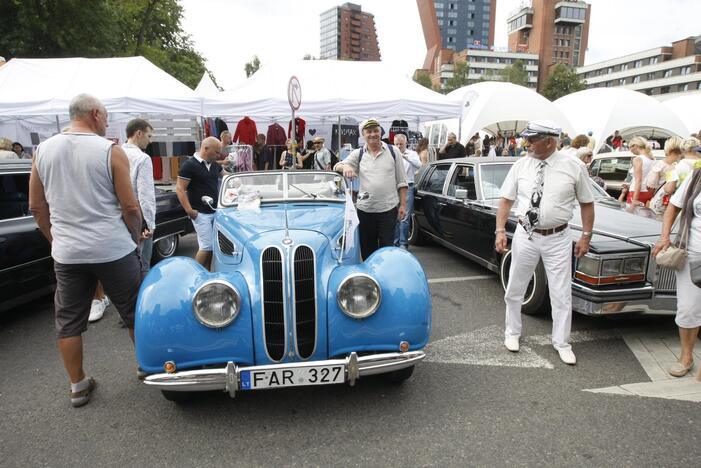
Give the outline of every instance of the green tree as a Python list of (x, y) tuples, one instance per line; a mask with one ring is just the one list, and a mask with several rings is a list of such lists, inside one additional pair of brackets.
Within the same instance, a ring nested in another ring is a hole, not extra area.
[(555, 67), (552, 73), (547, 79), (541, 91), (541, 94), (552, 101), (569, 94), (586, 89), (586, 84), (576, 73), (574, 69), (562, 63), (558, 63)]
[(89, 3), (79, 0), (5, 0), (0, 3), (0, 15), (5, 26), (0, 39), (0, 49), (6, 57), (41, 58), (85, 57), (91, 58), (142, 55), (193, 89), (206, 69), (204, 58), (195, 50), (190, 37), (183, 30), (181, 24), (183, 9), (176, 0), (93, 0)]
[(452, 91), (460, 88), (468, 84), (468, 77), (469, 67), (467, 63), (468, 62), (460, 61), (454, 63), (453, 76), (447, 80), (443, 92), (447, 94)]
[(260, 65), (260, 61), (257, 55), (254, 55), (253, 59), (250, 62), (246, 63), (244, 68), (245, 70), (246, 76), (249, 77), (253, 74), (259, 69)]
[(528, 86), (528, 71), (526, 70), (524, 62), (518, 59), (511, 64), (507, 66), (499, 72), (499, 76), (501, 81), (508, 82), (519, 85), (524, 86)]
[(420, 84), (425, 87), (431, 89), (433, 89), (433, 84), (431, 80), (430, 76), (427, 72), (423, 71), (417, 71), (414, 76), (413, 79), (416, 83)]

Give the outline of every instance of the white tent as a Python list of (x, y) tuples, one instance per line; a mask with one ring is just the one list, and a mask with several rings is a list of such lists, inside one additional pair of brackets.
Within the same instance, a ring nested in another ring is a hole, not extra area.
[(595, 153), (601, 148), (608, 136), (619, 130), (624, 139), (637, 135), (652, 136), (668, 136), (675, 135), (683, 137), (687, 136), (688, 131), (682, 120), (664, 105), (655, 99), (642, 93), (623, 88), (594, 88), (567, 95), (553, 102), (570, 121), (578, 133), (586, 133), (591, 130), (596, 141)]
[(481, 130), (488, 132), (494, 135), (508, 131), (518, 132), (522, 131), (530, 120), (550, 120), (561, 126), (564, 132), (572, 134), (573, 129), (569, 121), (562, 112), (556, 108), (553, 103), (532, 89), (514, 84), (505, 82), (487, 81), (466, 86), (453, 91), (446, 96), (461, 104), (463, 109), (462, 120), (460, 127), (461, 141)]
[(76, 58), (50, 59), (12, 59), (0, 69), (0, 117), (49, 116), (67, 116), (70, 100), (79, 93), (87, 93), (94, 95), (104, 103), (109, 113), (124, 113), (139, 114), (152, 113), (178, 115), (201, 115), (201, 100), (190, 88), (142, 57), (96, 59)]
[(662, 101), (662, 104), (668, 108), (683, 121), (686, 127), (688, 132), (685, 136), (698, 132), (701, 128), (701, 93), (696, 92), (694, 93), (687, 93)]
[(221, 92), (215, 84), (210, 76), (208, 72), (204, 72), (202, 77), (200, 81), (195, 89), (195, 93), (199, 96), (205, 97), (206, 96), (214, 97), (218, 96)]
[(204, 99), (203, 112), (205, 116), (221, 116), (233, 121), (247, 116), (257, 120), (289, 119), (291, 112), (287, 96), (288, 81), (294, 74), (298, 79), (302, 89), (301, 106), (297, 114), (308, 121), (323, 121), (332, 122), (341, 117), (359, 120), (373, 116), (383, 120), (404, 119), (411, 125), (427, 120), (459, 116), (459, 104), (438, 93), (421, 86), (383, 62), (359, 62), (326, 60), (308, 61), (301, 60), (289, 63), (276, 63), (263, 66), (241, 85), (216, 97)]

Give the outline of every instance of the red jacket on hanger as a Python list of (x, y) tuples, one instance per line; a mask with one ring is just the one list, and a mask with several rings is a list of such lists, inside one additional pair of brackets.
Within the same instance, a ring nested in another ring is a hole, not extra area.
[(256, 143), (257, 129), (255, 122), (247, 116), (238, 122), (232, 141), (250, 145), (254, 145)]
[(283, 127), (276, 123), (272, 123), (268, 128), (266, 139), (266, 144), (270, 146), (275, 145), (280, 145), (284, 146), (286, 142), (286, 135)]
[[(304, 140), (304, 136), (305, 128), (306, 123), (305, 120), (299, 117), (295, 117), (296, 133), (296, 140), (298, 145), (302, 145)], [(292, 121), (290, 121), (288, 125), (288, 137), (293, 139), (292, 126)]]

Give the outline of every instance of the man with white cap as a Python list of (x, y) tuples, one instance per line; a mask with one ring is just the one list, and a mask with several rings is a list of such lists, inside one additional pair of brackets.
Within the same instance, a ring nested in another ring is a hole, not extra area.
[(562, 361), (571, 365), (576, 364), (576, 358), (569, 343), (572, 313), (571, 298), (572, 239), (568, 224), (572, 217), (575, 200), (580, 203), (583, 231), (574, 248), (575, 257), (580, 258), (588, 251), (594, 219), (593, 196), (585, 166), (578, 160), (557, 151), (561, 129), (550, 121), (532, 121), (521, 134), (526, 141), (528, 156), (520, 159), (512, 166), (501, 188), (501, 196), (497, 215), (495, 249), (500, 253), (506, 253), (508, 245), (505, 228), (512, 206), (516, 202), (515, 212), (519, 219), (511, 244), (511, 265), (504, 299), (506, 304), (505, 345), (509, 351), (517, 352), (522, 328), (521, 317), (521, 308), (526, 290), (538, 262), (542, 259), (548, 282), (553, 321), (552, 342)]
[(343, 176), (352, 179), (359, 178), (360, 184), (357, 206), (359, 223), (359, 230), (362, 258), (367, 259), (376, 249), (394, 245), (395, 224), (406, 215), (407, 184), (403, 161), (396, 148), (381, 142), (381, 129), (378, 120), (370, 118), (360, 123), (359, 127), (366, 144), (360, 148), (352, 151), (348, 157), (334, 166), (334, 171), (341, 172)]

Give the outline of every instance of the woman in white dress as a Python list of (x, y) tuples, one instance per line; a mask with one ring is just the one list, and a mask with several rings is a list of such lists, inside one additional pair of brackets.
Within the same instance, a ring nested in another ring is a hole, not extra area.
[[(681, 345), (681, 352), (678, 360), (669, 370), (670, 376), (681, 377), (687, 374), (693, 367), (693, 349), (698, 336), (701, 319), (701, 289), (691, 281), (689, 264), (690, 260), (701, 260), (701, 173), (697, 173), (698, 177), (687, 177), (684, 182), (671, 198), (668, 206), (665, 211), (661, 237), (655, 246), (652, 253), (653, 257), (670, 246), (670, 236), (673, 224), (680, 210), (684, 208), (680, 225), (689, 228), (687, 247), (688, 255), (681, 270), (676, 272), (677, 301), (677, 310), (675, 321), (678, 326)], [(696, 379), (701, 380), (701, 372), (699, 372)]]
[(643, 205), (652, 198), (652, 192), (649, 192), (646, 185), (646, 180), (654, 161), (650, 144), (645, 138), (637, 136), (631, 139), (629, 143), (629, 150), (635, 155), (628, 173), (632, 176), (627, 194), (626, 202), (635, 205)]

